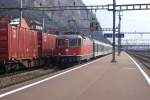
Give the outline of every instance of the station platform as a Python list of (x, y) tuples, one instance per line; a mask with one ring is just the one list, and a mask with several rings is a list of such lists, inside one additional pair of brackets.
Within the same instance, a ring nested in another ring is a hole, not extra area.
[(0, 100), (150, 100), (150, 86), (148, 82), (143, 75), (137, 66), (124, 51), (119, 58), (117, 55), (117, 62), (115, 63), (111, 63), (111, 61), (112, 55), (109, 55), (84, 65), (78, 66), (77, 66), (73, 69), (69, 69), (54, 76), (47, 76), (47, 79), (42, 79), (45, 81), (41, 81), (41, 77), (38, 82), (29, 84), (30, 85), (22, 86), (20, 89), (18, 86), (18, 89), (7, 92), (0, 95)]

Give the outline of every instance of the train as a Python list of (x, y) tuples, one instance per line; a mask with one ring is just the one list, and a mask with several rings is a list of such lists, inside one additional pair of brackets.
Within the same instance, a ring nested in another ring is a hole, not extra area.
[(56, 46), (57, 44), (56, 49), (55, 60), (60, 64), (64, 64), (73, 62), (77, 62), (80, 63), (82, 61), (87, 61), (91, 59), (106, 55), (112, 53), (112, 45), (101, 42), (97, 40), (91, 39), (84, 35), (80, 35), (83, 33), (74, 33), (76, 32), (72, 33), (71, 31), (70, 35), (67, 31), (67, 34), (63, 35), (61, 35), (57, 36), (56, 41)]
[(0, 18), (0, 73), (6, 72), (7, 73), (12, 72), (23, 69), (27, 69), (35, 67), (43, 66), (43, 65), (55, 62), (56, 63), (63, 64), (76, 62), (87, 61), (93, 58), (95, 58), (104, 55), (110, 54), (112, 51), (112, 46), (109, 44), (104, 43), (87, 37), (87, 36), (81, 34), (81, 33), (77, 34), (73, 34), (69, 32), (66, 32), (70, 34), (59, 35), (55, 35), (55, 32), (45, 32), (38, 30), (31, 29), (26, 19), (22, 20), (21, 26), (18, 26), (19, 23), (15, 22), (16, 21), (12, 22), (11, 21), (5, 18)]
[(4, 18), (1, 18), (0, 21), (0, 73), (4, 72), (8, 72), (15, 71), (17, 70), (30, 68), (44, 65), (50, 58), (51, 60), (53, 56), (56, 48), (56, 38), (57, 36), (53, 33), (51, 33), (51, 34), (40, 31), (35, 30), (31, 30), (25, 18), (19, 27), (17, 21), (13, 22), (8, 19)]

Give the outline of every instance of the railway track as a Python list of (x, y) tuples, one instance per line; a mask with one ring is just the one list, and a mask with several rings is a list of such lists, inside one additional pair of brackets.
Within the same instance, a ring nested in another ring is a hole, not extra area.
[[(28, 69), (23, 69), (18, 71), (14, 71), (13, 73), (13, 71), (8, 73), (1, 73), (0, 76), (0, 89), (1, 89), (12, 86), (13, 85), (25, 82), (31, 80), (36, 79), (34, 78), (38, 78), (49, 74), (52, 74), (61, 70), (61, 68), (60, 70), (58, 64), (50, 64), (52, 65), (47, 65), (39, 67), (35, 67)], [(69, 64), (65, 66), (67, 67), (65, 68), (70, 67), (72, 67), (78, 64)]]
[(146, 55), (145, 53), (139, 52), (127, 52), (134, 57), (141, 63), (150, 70), (150, 55)]
[(23, 82), (31, 80), (36, 78), (41, 77), (45, 75), (53, 73), (57, 71), (56, 69), (41, 68), (37, 68), (39, 69), (26, 70), (17, 72), (11, 73), (0, 75), (0, 89), (8, 87), (16, 84), (23, 83)]
[[(0, 74), (0, 89), (1, 89), (12, 86), (13, 85), (25, 82), (26, 81), (32, 80), (36, 78), (44, 76), (49, 74), (53, 74), (54, 73), (62, 70), (63, 69), (59, 69), (58, 63), (56, 66), (55, 64), (48, 67), (45, 67), (35, 68), (24, 70), (13, 72), (4, 74)], [(75, 63), (77, 64), (72, 64), (64, 65), (62, 65), (67, 67), (65, 68), (70, 67), (74, 67), (80, 64)], [(86, 63), (87, 62), (82, 62), (81, 65)]]
[[(0, 89), (1, 89), (12, 86), (13, 85), (25, 82), (31, 80), (47, 75), (52, 74), (56, 72), (63, 70), (58, 68), (60, 67), (57, 65), (52, 65), (48, 67), (46, 66), (41, 67), (37, 68), (34, 68), (22, 70), (9, 73), (1, 74), (0, 75)], [(65, 66), (67, 67), (65, 68), (69, 67), (72, 67), (77, 65), (79, 64), (69, 64)], [(81, 63), (84, 64), (84, 63), (85, 62)]]

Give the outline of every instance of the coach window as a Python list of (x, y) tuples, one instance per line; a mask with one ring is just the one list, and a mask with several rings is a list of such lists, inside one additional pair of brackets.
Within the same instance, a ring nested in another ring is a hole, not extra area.
[(81, 39), (78, 39), (78, 47), (81, 47)]
[(105, 46), (101, 45), (101, 51), (104, 51), (104, 47)]
[(57, 42), (57, 47), (59, 48), (63, 48), (65, 45), (65, 41), (62, 39), (58, 39)]

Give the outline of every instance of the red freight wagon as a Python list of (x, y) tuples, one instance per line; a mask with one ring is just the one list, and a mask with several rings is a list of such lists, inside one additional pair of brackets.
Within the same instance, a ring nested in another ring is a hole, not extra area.
[(48, 55), (53, 57), (55, 53), (56, 47), (56, 35), (50, 34), (48, 34), (48, 40), (47, 38), (48, 43), (47, 41), (48, 49)]
[(0, 56), (1, 64), (2, 62), (5, 66), (5, 70), (11, 70), (15, 67), (12, 66), (17, 62), (18, 64), (18, 62), (25, 66), (26, 67), (30, 67), (32, 61), (37, 58), (38, 54), (37, 45), (37, 32), (29, 30), (29, 29), (21, 27), (12, 26), (6, 21), (7, 22), (2, 21), (1, 23), (0, 21)]
[(56, 35), (44, 33), (45, 32), (38, 32), (38, 53), (39, 57), (45, 58), (50, 57), (54, 55), (54, 52), (56, 48)]

